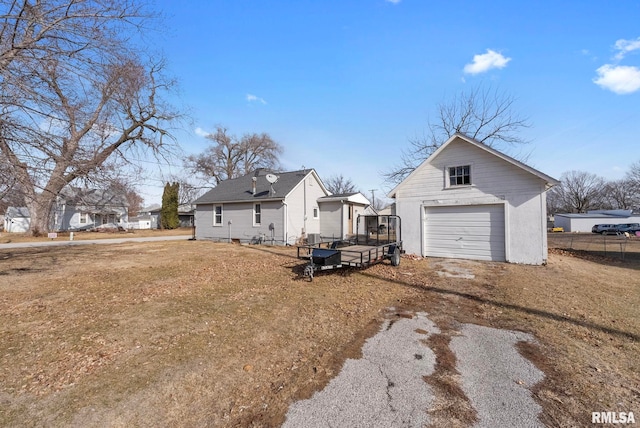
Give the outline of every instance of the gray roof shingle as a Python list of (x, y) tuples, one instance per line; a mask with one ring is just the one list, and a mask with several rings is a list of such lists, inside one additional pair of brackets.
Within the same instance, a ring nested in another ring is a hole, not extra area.
[[(203, 204), (229, 202), (247, 202), (274, 199), (284, 199), (313, 169), (308, 169), (296, 171), (275, 173), (265, 169), (259, 169), (254, 172), (238, 178), (226, 180), (221, 182), (215, 187), (194, 201), (194, 205)], [(266, 175), (270, 173), (276, 175), (279, 179), (272, 185), (267, 181)], [(252, 183), (255, 176), (256, 191), (253, 195), (252, 188)]]
[(17, 207), (9, 206), (11, 207), (7, 207), (6, 214), (5, 214), (7, 218), (30, 218), (30, 214), (27, 207)]

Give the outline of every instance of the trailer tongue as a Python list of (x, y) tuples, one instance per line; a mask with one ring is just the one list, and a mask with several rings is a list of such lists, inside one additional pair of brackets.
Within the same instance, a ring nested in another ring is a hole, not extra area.
[(365, 267), (389, 259), (393, 266), (398, 266), (400, 262), (400, 256), (402, 252), (401, 221), (399, 217), (394, 215), (359, 215), (357, 219), (356, 234), (345, 240), (323, 242), (311, 245), (297, 246), (297, 258), (309, 260), (302, 274), (312, 280), (315, 272), (340, 268), (348, 266), (353, 267)]

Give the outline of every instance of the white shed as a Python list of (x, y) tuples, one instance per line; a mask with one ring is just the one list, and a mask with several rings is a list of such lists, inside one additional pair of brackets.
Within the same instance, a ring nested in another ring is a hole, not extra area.
[(30, 226), (30, 215), (28, 209), (25, 207), (8, 207), (5, 214), (4, 223), (4, 231), (12, 233), (24, 233), (28, 231)]
[(595, 211), (589, 211), (586, 213), (563, 213), (554, 215), (554, 226), (563, 228), (565, 232), (591, 232), (594, 225), (599, 224), (613, 224), (640, 223), (640, 215), (633, 214), (632, 210), (599, 210)]
[(465, 135), (455, 134), (387, 195), (395, 200), (396, 212), (402, 219), (403, 246), (406, 252), (424, 256), (512, 262), (537, 265), (547, 263), (546, 191), (559, 182), (555, 179)]
[(358, 216), (363, 215), (370, 214), (367, 209), (370, 205), (369, 200), (359, 192), (351, 192), (353, 193), (333, 194), (319, 198), (318, 201), (320, 212), (320, 234), (325, 239), (344, 239), (356, 233)]

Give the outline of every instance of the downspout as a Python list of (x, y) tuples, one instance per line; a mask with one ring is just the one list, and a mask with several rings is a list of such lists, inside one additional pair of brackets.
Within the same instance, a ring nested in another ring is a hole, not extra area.
[(307, 199), (306, 184), (307, 178), (305, 177), (303, 181), (303, 200), (304, 204), (303, 213), (303, 224), (304, 232), (305, 236), (307, 234), (307, 230), (306, 226), (307, 222)]
[(540, 210), (542, 214), (542, 238), (543, 248), (542, 261), (541, 265), (547, 265), (548, 261), (548, 249), (547, 226), (547, 210), (546, 199), (547, 191), (551, 189), (551, 187), (547, 188), (545, 184), (540, 195)]
[[(346, 234), (344, 230), (345, 228), (345, 211), (344, 213), (345, 202), (343, 198), (342, 200), (340, 200), (341, 205), (340, 222), (340, 240), (342, 240), (346, 238)], [(348, 217), (347, 220), (348, 222)]]
[(283, 206), (283, 230), (284, 246), (288, 245), (288, 206), (284, 198), (282, 202)]

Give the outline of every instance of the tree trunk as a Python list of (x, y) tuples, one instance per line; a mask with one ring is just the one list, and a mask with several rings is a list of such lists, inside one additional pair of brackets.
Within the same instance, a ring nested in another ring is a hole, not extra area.
[(56, 194), (44, 192), (31, 199), (27, 200), (26, 205), (29, 211), (30, 219), (29, 233), (36, 237), (47, 233), (51, 230), (52, 224), (51, 214), (55, 207)]

